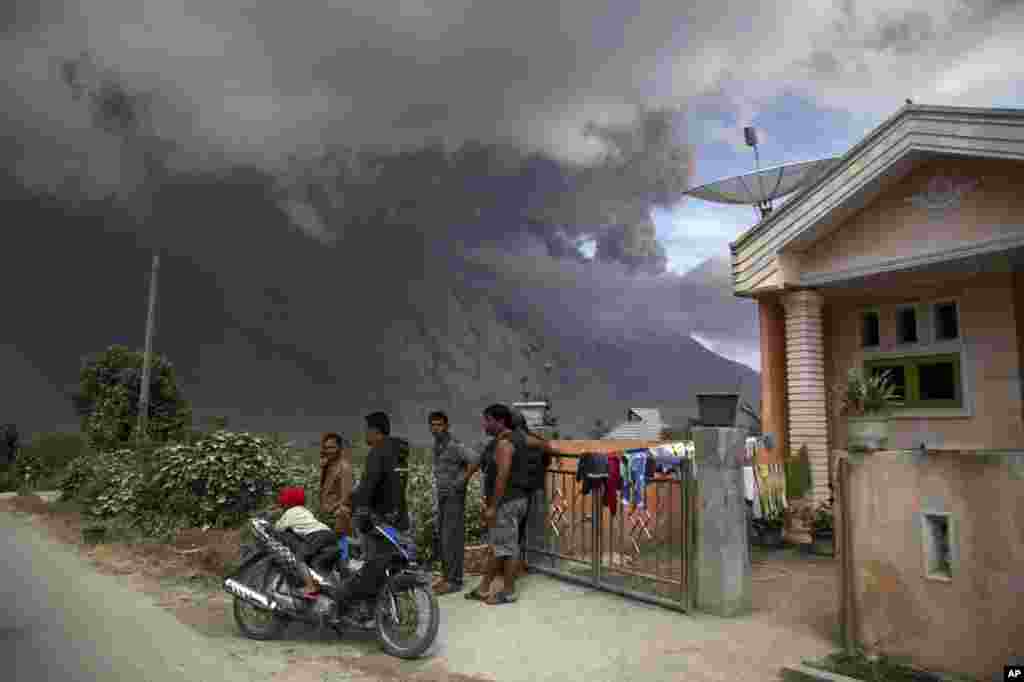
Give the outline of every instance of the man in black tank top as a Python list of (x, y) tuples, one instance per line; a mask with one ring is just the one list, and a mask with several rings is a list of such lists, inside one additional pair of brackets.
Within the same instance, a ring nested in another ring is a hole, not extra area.
[[(519, 571), (520, 548), (519, 543), (520, 524), (525, 518), (527, 503), (526, 491), (518, 488), (514, 483), (512, 475), (515, 464), (516, 446), (521, 439), (514, 437), (512, 413), (507, 406), (496, 404), (484, 410), (483, 420), (486, 433), (495, 438), (492, 461), (488, 461), (484, 483), (486, 498), (483, 521), (488, 528), (488, 542), (491, 546), (493, 554), (479, 586), (465, 596), (470, 600), (485, 601), (492, 605), (513, 603), (516, 599), (515, 584)], [(501, 574), (503, 585), (502, 590), (492, 592), (492, 583)]]

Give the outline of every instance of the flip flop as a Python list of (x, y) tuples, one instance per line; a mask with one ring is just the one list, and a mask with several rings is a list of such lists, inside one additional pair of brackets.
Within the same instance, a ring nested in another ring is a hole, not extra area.
[(498, 605), (515, 603), (518, 599), (514, 594), (503, 591), (499, 591), (489, 596), (486, 602), (489, 605)]
[(487, 596), (483, 595), (479, 592), (479, 588), (475, 588), (464, 595), (466, 600), (475, 601), (486, 602)]

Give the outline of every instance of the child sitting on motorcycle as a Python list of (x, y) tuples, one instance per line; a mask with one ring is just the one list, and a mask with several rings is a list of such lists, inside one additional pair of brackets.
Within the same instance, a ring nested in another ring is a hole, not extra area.
[[(319, 521), (309, 509), (305, 507), (305, 493), (302, 487), (286, 487), (279, 492), (277, 505), (284, 510), (281, 516), (274, 525), (275, 530), (281, 532), (289, 530), (296, 534), (302, 541), (304, 558), (308, 559), (320, 553), (325, 547), (337, 545), (338, 537), (326, 524)], [(319, 587), (308, 570), (299, 570), (306, 585), (302, 596), (308, 599), (316, 599), (319, 592)]]

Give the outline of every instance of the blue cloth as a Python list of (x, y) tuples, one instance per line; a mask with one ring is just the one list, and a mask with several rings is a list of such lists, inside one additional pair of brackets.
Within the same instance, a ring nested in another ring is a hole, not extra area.
[(647, 483), (646, 478), (646, 462), (648, 450), (634, 450), (626, 452), (630, 474), (629, 486), (624, 491), (624, 498), (636, 505), (643, 506), (643, 494)]
[(343, 536), (338, 541), (340, 560), (344, 563), (349, 560), (349, 542), (347, 536)]
[(674, 470), (680, 466), (684, 458), (670, 455), (656, 455), (655, 461), (657, 470), (660, 472), (669, 472)]

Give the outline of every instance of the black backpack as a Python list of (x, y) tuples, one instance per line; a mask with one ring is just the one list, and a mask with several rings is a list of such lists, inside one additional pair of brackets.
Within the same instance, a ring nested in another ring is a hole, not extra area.
[(510, 475), (510, 483), (513, 488), (528, 493), (532, 493), (545, 487), (546, 473), (551, 464), (552, 456), (541, 448), (529, 447), (526, 440), (526, 435), (532, 435), (523, 427), (512, 432), (508, 437), (515, 449), (513, 456), (513, 463)]

